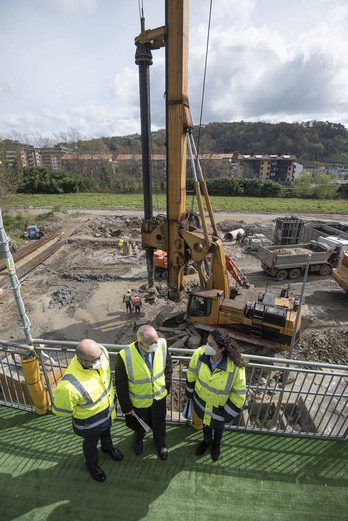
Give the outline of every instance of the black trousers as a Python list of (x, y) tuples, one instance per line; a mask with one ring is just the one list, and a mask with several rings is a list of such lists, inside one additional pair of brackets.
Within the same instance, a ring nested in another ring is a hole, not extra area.
[(100, 438), (102, 448), (107, 451), (110, 451), (113, 447), (110, 431), (110, 428), (100, 433), (95, 435), (89, 436), (83, 439), (83, 452), (85, 457), (87, 468), (90, 470), (95, 470), (98, 464), (98, 452), (97, 445)]
[[(152, 428), (154, 441), (157, 446), (163, 444), (166, 434), (166, 397), (160, 400), (154, 400), (152, 405), (147, 408), (134, 408), (135, 413), (148, 425)], [(126, 425), (134, 431), (138, 439), (144, 438), (146, 432), (135, 417), (131, 415), (126, 415)]]

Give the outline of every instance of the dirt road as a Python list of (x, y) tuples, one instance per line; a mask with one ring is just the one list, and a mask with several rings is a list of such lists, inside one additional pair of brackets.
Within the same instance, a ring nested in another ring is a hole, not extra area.
[[(140, 243), (140, 211), (122, 210), (118, 211), (94, 210), (82, 211), (78, 217), (71, 214), (77, 210), (72, 210), (67, 213), (55, 213), (46, 224), (47, 231), (63, 227), (68, 241), (62, 248), (27, 276), (22, 284), (21, 291), (27, 314), (31, 322), (32, 337), (39, 338), (78, 341), (87, 336), (101, 343), (127, 344), (134, 340), (137, 327), (144, 323), (153, 323), (157, 314), (165, 308), (168, 312), (185, 306), (185, 301), (179, 305), (168, 300), (165, 281), (156, 281), (157, 298), (154, 304), (145, 303), (139, 317), (127, 314), (122, 299), (124, 293), (129, 289), (145, 298), (147, 293), (147, 277), (144, 253), (141, 249), (134, 255), (125, 255), (117, 249), (118, 237), (123, 236), (133, 243)], [(347, 364), (348, 313), (348, 295), (338, 286), (330, 276), (325, 278), (311, 274), (305, 289), (305, 298), (302, 314), (302, 333), (300, 342), (294, 353), (295, 358)], [(216, 212), (216, 220), (222, 232), (240, 226), (248, 226), (272, 239), (274, 231), (274, 221), (280, 214), (261, 214)], [(239, 245), (226, 243), (226, 251), (259, 290), (284, 287), (284, 282), (275, 281), (264, 273), (256, 256), (245, 253)], [(18, 328), (19, 317), (14, 299), (11, 293), (0, 300), (0, 339), (23, 342), (24, 338), (23, 332)], [(302, 287), (302, 278), (291, 283), (290, 292), (299, 295)], [(341, 216), (321, 216), (320, 221), (337, 221), (348, 224)], [(196, 281), (196, 274), (186, 277), (185, 284), (190, 288)], [(308, 215), (300, 217), (306, 220), (313, 220), (319, 216)]]

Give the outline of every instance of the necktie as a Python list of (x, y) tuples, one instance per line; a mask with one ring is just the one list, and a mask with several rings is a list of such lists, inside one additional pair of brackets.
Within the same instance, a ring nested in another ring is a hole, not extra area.
[(145, 361), (147, 365), (151, 372), (152, 366), (151, 354), (149, 353), (145, 353), (144, 358), (145, 356)]

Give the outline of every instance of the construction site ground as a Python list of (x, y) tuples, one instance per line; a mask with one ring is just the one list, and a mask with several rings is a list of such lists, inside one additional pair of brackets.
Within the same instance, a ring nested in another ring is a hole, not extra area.
[[(66, 213), (55, 212), (45, 222), (46, 232), (52, 232), (61, 229), (63, 233), (52, 241), (63, 245), (28, 273), (21, 277), (21, 292), (27, 315), (31, 323), (32, 338), (78, 341), (88, 336), (102, 343), (128, 344), (134, 340), (136, 330), (141, 324), (148, 323), (158, 326), (156, 318), (161, 311), (161, 317), (186, 309), (187, 296), (179, 304), (168, 300), (166, 281), (156, 278), (155, 283), (157, 295), (153, 304), (147, 302), (148, 291), (145, 253), (141, 246), (140, 231), (142, 212), (126, 210), (102, 210), (70, 211)], [(337, 285), (331, 276), (324, 277), (310, 273), (305, 289), (305, 296), (302, 311), (302, 329), (300, 341), (294, 351), (292, 358), (339, 364), (347, 364), (348, 312), (348, 294)], [(261, 270), (260, 262), (255, 254), (245, 252), (242, 246), (231, 242), (224, 242), (225, 250), (251, 282), (259, 291), (280, 291), (290, 281), (277, 281)], [(273, 214), (237, 214), (216, 212), (217, 224), (223, 238), (226, 232), (241, 227), (247, 232), (262, 233), (273, 241), (276, 218), (285, 215)], [(19, 328), (20, 320), (13, 292), (8, 289), (9, 279), (5, 269), (0, 275), (0, 339), (23, 343), (25, 337), (23, 331)], [(140, 315), (128, 314), (122, 301), (124, 293), (129, 289), (143, 299), (143, 305)], [(302, 220), (327, 222), (334, 221), (348, 225), (348, 217), (320, 215), (301, 216)], [(16, 263), (17, 273), (27, 265), (28, 261), (50, 246), (50, 242)], [(137, 246), (127, 255), (117, 245), (120, 237)], [(199, 283), (197, 274), (185, 276), (185, 288), (188, 292)], [(290, 293), (300, 296), (303, 277), (290, 283)], [(168, 346), (172, 345), (178, 337), (168, 335)], [(47, 209), (36, 209), (37, 214)]]

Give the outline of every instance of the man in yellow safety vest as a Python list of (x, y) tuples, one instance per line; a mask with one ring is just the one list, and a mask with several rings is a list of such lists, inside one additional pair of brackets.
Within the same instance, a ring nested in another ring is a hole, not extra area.
[(115, 394), (111, 376), (111, 372), (108, 353), (106, 349), (91, 339), (83, 339), (76, 348), (76, 354), (70, 363), (55, 391), (52, 410), (54, 414), (64, 417), (72, 417), (72, 425), (75, 433), (83, 438), (83, 451), (88, 469), (93, 479), (102, 482), (106, 479), (105, 473), (98, 465), (98, 454), (97, 445), (100, 438), (102, 451), (108, 453), (114, 460), (119, 461), (123, 459), (123, 455), (117, 448), (113, 447), (110, 431), (111, 425), (116, 416), (115, 403)]
[(165, 443), (166, 427), (166, 397), (170, 390), (172, 378), (172, 362), (165, 339), (159, 338), (155, 329), (149, 325), (143, 325), (137, 330), (137, 341), (121, 351), (116, 358), (115, 373), (116, 390), (122, 411), (126, 414), (126, 425), (135, 431), (135, 439), (134, 448), (137, 455), (141, 454), (143, 450), (143, 438), (150, 427), (153, 432), (153, 439), (161, 459), (166, 460), (168, 456), (168, 450)]
[(126, 305), (126, 310), (127, 314), (129, 311), (131, 314), (132, 310), (132, 304), (133, 300), (131, 296), (131, 289), (130, 289), (124, 294), (123, 299), (123, 303), (127, 304)]

